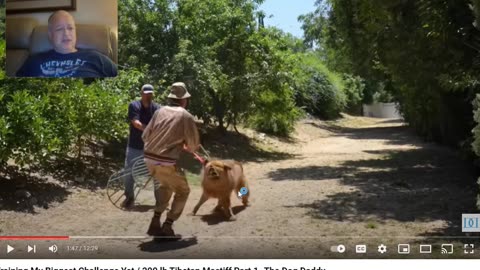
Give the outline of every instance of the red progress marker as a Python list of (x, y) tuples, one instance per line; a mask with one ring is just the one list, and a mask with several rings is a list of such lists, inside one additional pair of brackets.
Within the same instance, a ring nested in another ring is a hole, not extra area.
[(0, 236), (0, 240), (69, 240), (69, 236)]

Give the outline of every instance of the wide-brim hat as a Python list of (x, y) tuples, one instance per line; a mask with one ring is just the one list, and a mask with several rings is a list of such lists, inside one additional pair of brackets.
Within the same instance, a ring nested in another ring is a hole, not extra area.
[(168, 98), (177, 99), (183, 99), (190, 98), (191, 96), (189, 92), (187, 90), (185, 83), (181, 82), (175, 82), (170, 88), (170, 93), (168, 96)]

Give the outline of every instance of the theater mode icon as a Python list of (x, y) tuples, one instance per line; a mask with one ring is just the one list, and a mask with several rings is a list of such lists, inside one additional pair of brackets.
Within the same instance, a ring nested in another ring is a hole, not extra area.
[(420, 245), (420, 253), (423, 254), (431, 254), (432, 252), (432, 245)]

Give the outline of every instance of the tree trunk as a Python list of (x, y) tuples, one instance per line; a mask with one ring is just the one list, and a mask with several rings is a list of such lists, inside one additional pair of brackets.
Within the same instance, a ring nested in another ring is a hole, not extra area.
[(215, 115), (218, 121), (218, 129), (221, 133), (225, 133), (226, 132), (226, 128), (224, 126), (225, 106), (213, 90), (214, 89), (208, 88), (207, 90), (211, 96), (213, 101)]
[(237, 120), (236, 122), (237, 118), (237, 114), (235, 113), (234, 112), (233, 119), (233, 125), (234, 129), (237, 134), (241, 134), (240, 133), (237, 128)]

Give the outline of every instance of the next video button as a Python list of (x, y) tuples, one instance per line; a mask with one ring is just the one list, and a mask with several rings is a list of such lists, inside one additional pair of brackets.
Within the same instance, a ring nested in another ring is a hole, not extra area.
[(462, 214), (462, 232), (480, 232), (480, 214)]

